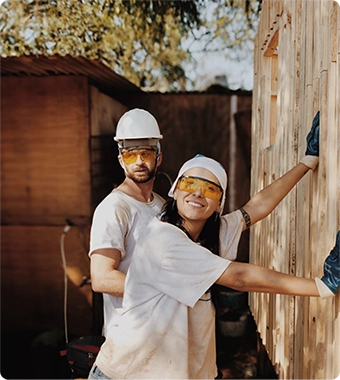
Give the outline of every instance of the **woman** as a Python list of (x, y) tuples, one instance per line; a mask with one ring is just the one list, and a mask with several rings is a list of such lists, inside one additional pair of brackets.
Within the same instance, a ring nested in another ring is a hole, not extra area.
[[(227, 186), (226, 172), (216, 160), (198, 155), (184, 164), (169, 194), (171, 198), (165, 205), (159, 219), (155, 218), (151, 221), (138, 241), (126, 280), (122, 314), (119, 325), (112, 329), (101, 349), (89, 378), (198, 378), (213, 379), (217, 376), (215, 346), (215, 313), (210, 290), (214, 283), (243, 291), (264, 292), (281, 294), (326, 297), (334, 295), (339, 286), (339, 266), (340, 232), (338, 232), (336, 245), (326, 260), (325, 274), (321, 280), (300, 278), (246, 263), (232, 262), (222, 256), (236, 254), (239, 237), (246, 223), (240, 210), (224, 216), (220, 216)], [(248, 204), (243, 208), (252, 214)]]

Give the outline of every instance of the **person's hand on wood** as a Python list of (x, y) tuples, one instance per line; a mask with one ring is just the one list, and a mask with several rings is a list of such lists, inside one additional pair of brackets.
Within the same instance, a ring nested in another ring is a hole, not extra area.
[(320, 123), (320, 111), (318, 111), (314, 117), (311, 128), (306, 138), (307, 147), (306, 149), (305, 156), (300, 162), (308, 167), (313, 170), (315, 169), (319, 162), (319, 145)]

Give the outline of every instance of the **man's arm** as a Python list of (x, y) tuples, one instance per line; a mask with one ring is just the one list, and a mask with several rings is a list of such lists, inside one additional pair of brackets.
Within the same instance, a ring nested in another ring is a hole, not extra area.
[(93, 251), (90, 258), (91, 280), (91, 285), (94, 292), (106, 293), (116, 297), (123, 297), (125, 279), (126, 275), (124, 273), (117, 270), (120, 260), (121, 254), (119, 250), (111, 248), (104, 249), (100, 249)]

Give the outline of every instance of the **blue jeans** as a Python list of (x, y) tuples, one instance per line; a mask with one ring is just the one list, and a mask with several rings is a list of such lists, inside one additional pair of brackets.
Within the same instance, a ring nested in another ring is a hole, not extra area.
[(94, 364), (89, 374), (88, 379), (91, 380), (99, 380), (103, 379), (110, 380), (111, 378), (106, 375)]

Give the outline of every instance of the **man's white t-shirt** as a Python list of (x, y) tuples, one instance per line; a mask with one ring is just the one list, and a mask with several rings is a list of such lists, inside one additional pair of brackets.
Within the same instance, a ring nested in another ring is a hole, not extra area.
[[(96, 250), (104, 248), (115, 248), (121, 252), (121, 259), (118, 270), (126, 274), (135, 248), (136, 241), (151, 219), (161, 211), (164, 199), (157, 194), (153, 192), (153, 199), (150, 203), (141, 202), (131, 197), (119, 190), (115, 189), (103, 199), (94, 212), (90, 236), (90, 247), (89, 256)], [(103, 334), (105, 335), (111, 324), (115, 324), (122, 304), (122, 298), (115, 297), (107, 294), (103, 294), (104, 312), (104, 321)]]
[[(213, 379), (217, 376), (215, 344), (215, 312), (211, 301), (209, 289), (227, 268), (231, 261), (217, 256), (189, 239), (184, 232), (172, 225), (154, 218), (144, 231), (137, 243), (126, 279), (122, 313), (119, 319), (119, 325), (112, 326), (96, 360), (96, 365), (110, 378), (150, 379), (155, 378), (196, 378)], [(238, 243), (243, 227), (243, 218), (239, 210), (223, 217), (223, 233), (221, 247), (223, 255), (229, 254), (236, 258)]]

